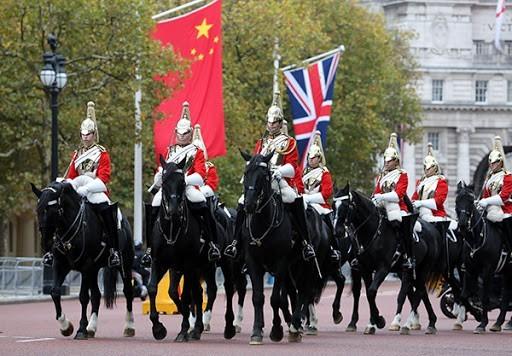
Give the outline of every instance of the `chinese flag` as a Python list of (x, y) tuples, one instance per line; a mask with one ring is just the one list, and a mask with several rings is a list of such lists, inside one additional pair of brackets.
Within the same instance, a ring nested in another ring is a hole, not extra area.
[(170, 72), (162, 79), (169, 87), (173, 89), (172, 96), (162, 101), (156, 110), (164, 114), (164, 119), (157, 121), (154, 126), (154, 140), (156, 158), (160, 154), (165, 155), (167, 147), (175, 141), (174, 129), (180, 117), (183, 102), (188, 100), (190, 107), (192, 126), (199, 122), (209, 158), (226, 154), (222, 85), (222, 43), (221, 20), (221, 0), (217, 0), (184, 15), (157, 23), (153, 38), (161, 42), (162, 46), (172, 46), (178, 57), (190, 64), (185, 76), (184, 83), (178, 81), (176, 73)]

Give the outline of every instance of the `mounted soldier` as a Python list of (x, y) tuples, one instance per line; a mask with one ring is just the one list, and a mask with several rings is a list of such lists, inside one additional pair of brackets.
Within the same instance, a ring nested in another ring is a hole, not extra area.
[[(166, 162), (180, 163), (185, 157), (186, 161), (186, 173), (185, 177), (186, 187), (186, 198), (191, 204), (192, 210), (199, 215), (202, 225), (203, 235), (205, 242), (209, 247), (208, 254), (209, 261), (217, 261), (220, 257), (220, 251), (216, 244), (217, 240), (215, 222), (210, 210), (207, 207), (205, 194), (200, 188), (204, 186), (207, 177), (205, 155), (203, 149), (192, 142), (193, 138), (193, 131), (191, 123), (191, 116), (188, 102), (184, 102), (180, 119), (177, 123), (175, 130), (176, 143), (169, 147), (166, 156)], [(141, 260), (141, 264), (145, 267), (151, 265), (151, 233), (155, 222), (158, 216), (158, 212), (161, 205), (162, 195), (162, 167), (159, 167), (154, 177), (154, 182), (149, 191), (154, 192), (155, 194), (150, 208), (146, 208), (147, 212), (152, 211), (146, 214), (146, 232), (148, 248)]]
[[(298, 157), (297, 144), (295, 139), (291, 137), (284, 131), (283, 124), (284, 117), (280, 103), (280, 95), (279, 91), (275, 91), (273, 101), (267, 113), (267, 122), (266, 131), (263, 137), (257, 141), (254, 151), (255, 154), (267, 155), (273, 151), (273, 155), (270, 161), (272, 168), (272, 186), (275, 192), (281, 195), (281, 198), (289, 214), (298, 236), (303, 247), (303, 259), (308, 260), (315, 257), (315, 253), (310, 243), (309, 234), (307, 229), (303, 198), (298, 193), (296, 182), (300, 180), (301, 174), (300, 168), (298, 162)], [(237, 247), (245, 216), (243, 203), (245, 198), (242, 196), (239, 201), (235, 226), (234, 240), (231, 244), (227, 246), (224, 252), (228, 257), (235, 258), (238, 252)]]
[(332, 218), (332, 210), (330, 204), (333, 197), (333, 183), (331, 174), (326, 165), (326, 161), (322, 145), (320, 132), (316, 131), (312, 142), (308, 150), (307, 157), (307, 165), (302, 176), (302, 180), (304, 187), (303, 199), (306, 206), (310, 206), (316, 210), (323, 218), (330, 230), (331, 259), (336, 262), (340, 260), (340, 250), (337, 242), (334, 236), (334, 230)]
[[(86, 118), (81, 124), (80, 132), (81, 138), (81, 143), (78, 149), (73, 152), (72, 158), (65, 175), (65, 179), (69, 181), (77, 192), (88, 200), (94, 210), (102, 219), (107, 236), (106, 243), (110, 252), (108, 263), (110, 267), (119, 267), (121, 263), (118, 250), (118, 243), (117, 204), (111, 204), (108, 196), (109, 192), (106, 185), (109, 183), (111, 174), (111, 163), (110, 156), (105, 147), (99, 145), (99, 135), (95, 112), (95, 103), (91, 101), (87, 103), (87, 113)], [(53, 264), (53, 256), (51, 252), (47, 252), (43, 257), (43, 264), (50, 266)]]
[(500, 223), (503, 230), (502, 236), (503, 242), (510, 253), (512, 245), (512, 173), (505, 169), (505, 156), (501, 139), (498, 135), (494, 139), (494, 148), (489, 154), (489, 172), (483, 187), (482, 197), (478, 202), (479, 207), (486, 210), (487, 214), (487, 219), (493, 222)]
[[(404, 200), (408, 185), (408, 175), (406, 171), (400, 167), (400, 156), (396, 133), (391, 133), (390, 140), (388, 146), (384, 152), (384, 166), (383, 170), (377, 179), (375, 188), (372, 199), (375, 205), (385, 209), (387, 218), (395, 230), (399, 240), (399, 250), (404, 253), (405, 261), (404, 268), (413, 268), (412, 253), (412, 227), (409, 219), (403, 219), (409, 212)], [(404, 249), (400, 248), (403, 244)]]

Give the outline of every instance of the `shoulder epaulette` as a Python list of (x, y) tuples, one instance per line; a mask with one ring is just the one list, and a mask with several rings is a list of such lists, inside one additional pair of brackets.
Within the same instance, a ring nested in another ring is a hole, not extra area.
[(208, 161), (206, 161), (206, 166), (209, 168), (214, 167), (216, 166), (212, 163), (214, 162)]
[(328, 168), (325, 166), (323, 166), (322, 169), (323, 172), (329, 172)]
[(101, 152), (105, 152), (107, 151), (105, 147), (101, 145), (97, 144), (96, 145), (100, 150)]

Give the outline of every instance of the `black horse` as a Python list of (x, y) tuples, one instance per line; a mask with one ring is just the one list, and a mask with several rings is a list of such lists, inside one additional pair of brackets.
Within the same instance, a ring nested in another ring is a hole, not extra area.
[[(262, 344), (264, 322), (263, 309), (264, 301), (263, 278), (266, 271), (271, 273), (275, 278), (270, 302), (273, 310), (273, 325), (269, 336), (271, 340), (276, 342), (281, 341), (284, 335), (279, 312), (280, 308), (286, 310), (287, 291), (284, 284), (288, 276), (289, 268), (300, 255), (300, 246), (293, 245), (291, 220), (285, 210), (280, 196), (272, 188), (272, 174), (269, 163), (273, 153), (252, 156), (246, 152), (241, 152), (247, 164), (244, 174), (244, 207), (246, 215), (242, 232), (243, 250), (253, 288), (252, 300), (254, 308), (254, 321), (250, 344), (255, 345)], [(310, 267), (299, 275), (295, 274), (296, 287), (298, 288), (297, 307), (292, 315), (288, 339), (292, 342), (301, 341), (302, 336), (301, 323), (307, 294), (310, 290), (310, 282), (311, 271), (313, 267), (310, 262), (302, 262)]]
[(346, 331), (356, 331), (358, 318), (358, 307), (361, 285), (360, 280), (361, 276), (365, 283), (370, 311), (370, 321), (364, 332), (366, 334), (374, 334), (377, 328), (382, 329), (385, 325), (385, 319), (379, 312), (376, 302), (377, 290), (388, 274), (392, 266), (397, 248), (397, 240), (395, 236), (395, 231), (370, 200), (355, 190), (351, 190), (349, 184), (335, 194), (336, 217), (335, 222), (335, 235), (344, 236), (348, 227), (353, 240), (352, 244), (355, 249), (355, 254), (357, 258), (357, 265), (352, 270), (352, 289), (354, 297), (354, 306), (351, 320)]
[[(53, 182), (47, 187), (40, 190), (31, 183), (34, 194), (38, 197), (37, 212), (39, 227), (42, 237), (42, 242), (46, 251), (52, 250), (54, 255), (53, 272), (53, 284), (51, 294), (56, 308), (56, 318), (59, 323), (62, 335), (67, 336), (72, 334), (74, 327), (62, 311), (61, 302), (61, 287), (64, 280), (69, 271), (75, 270), (81, 273), (82, 280), (79, 297), (82, 308), (80, 324), (74, 339), (85, 339), (95, 336), (101, 295), (97, 279), (100, 268), (104, 267), (104, 288), (106, 308), (112, 308), (116, 299), (116, 284), (117, 270), (107, 267), (107, 259), (109, 254), (103, 239), (104, 229), (103, 225), (90, 204), (76, 192), (70, 183), (62, 182)], [(131, 273), (134, 256), (134, 249), (131, 229), (127, 220), (123, 217), (120, 230), (118, 230), (120, 248), (122, 259), (121, 273), (123, 281), (123, 290), (127, 304), (126, 321), (123, 336), (134, 336), (135, 332), (132, 308), (133, 294)], [(87, 317), (87, 306), (90, 300), (92, 307), (91, 318), (89, 323)]]
[[(183, 316), (180, 332), (174, 341), (181, 342), (191, 340), (199, 340), (204, 329), (202, 305), (203, 299), (200, 279), (205, 271), (212, 271), (213, 265), (208, 261), (202, 238), (202, 223), (194, 213), (193, 208), (186, 198), (185, 193), (186, 188), (184, 170), (186, 162), (184, 158), (180, 163), (167, 162), (161, 157), (159, 157), (163, 168), (162, 187), (162, 202), (159, 212), (159, 216), (153, 227), (152, 236), (152, 253), (151, 278), (148, 288), (150, 300), (150, 318), (153, 324), (152, 330), (154, 338), (158, 340), (165, 338), (167, 331), (160, 321), (155, 302), (159, 282), (165, 273), (169, 270), (179, 271), (184, 277), (183, 291), (176, 305)], [(233, 293), (233, 288), (228, 286), (226, 290), (226, 297), (228, 301), (228, 306), (226, 310), (226, 324), (224, 334), (225, 338), (232, 338), (235, 334), (233, 323), (234, 315), (230, 304)], [(189, 318), (191, 305), (194, 309), (195, 321), (193, 329), (189, 332), (190, 325)]]
[[(503, 251), (501, 234), (503, 233), (499, 224), (487, 220), (485, 212), (475, 208), (475, 194), (469, 187), (461, 182), (456, 199), (456, 210), (459, 220), (459, 227), (464, 237), (464, 262), (465, 268), (462, 298), (469, 301), (472, 291), (478, 289), (482, 310), (480, 324), (475, 328), (474, 333), (484, 333), (488, 323), (489, 299), (489, 292), (493, 287), (493, 278), (496, 273), (502, 273), (502, 295), (500, 307), (500, 313), (495, 323), (489, 330), (494, 331), (501, 331), (501, 327), (505, 319), (512, 289), (512, 266), (508, 261), (507, 253)], [(479, 276), (482, 280), (482, 287), (477, 288)]]

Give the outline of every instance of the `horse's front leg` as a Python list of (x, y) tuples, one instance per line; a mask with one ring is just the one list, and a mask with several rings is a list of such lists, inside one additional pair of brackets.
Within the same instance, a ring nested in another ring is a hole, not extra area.
[(152, 323), (152, 332), (155, 339), (160, 340), (166, 337), (167, 331), (163, 324), (159, 320), (159, 316), (158, 312), (156, 308), (156, 297), (158, 289), (158, 284), (167, 270), (167, 269), (160, 265), (159, 260), (155, 259), (152, 263), (152, 267), (151, 276), (148, 287), (148, 293), (150, 300), (150, 311), (149, 315)]
[[(184, 278), (183, 287), (181, 295), (182, 315), (182, 320), (180, 332), (178, 334), (175, 339), (175, 342), (187, 342), (189, 339), (189, 333), (190, 323), (189, 319), (190, 313), (190, 307), (192, 302), (197, 303), (192, 297), (192, 292), (191, 288), (192, 282), (192, 275), (186, 272), (183, 277)], [(196, 323), (198, 318), (196, 313)]]
[(100, 303), (101, 299), (101, 293), (97, 281), (97, 277), (98, 271), (94, 274), (96, 275), (95, 279), (91, 282), (89, 287), (90, 291), (91, 312), (89, 322), (86, 328), (87, 332), (87, 336), (90, 338), (94, 338), (97, 330), (97, 324), (98, 320)]
[[(133, 308), (134, 290), (132, 284), (132, 280), (131, 275), (127, 274), (123, 279), (123, 293), (126, 299), (126, 306), (125, 323), (123, 329), (123, 337), (131, 337), (135, 336), (135, 330)], [(125, 262), (125, 271), (131, 271), (132, 269), (131, 265), (126, 265), (128, 258), (123, 258), (123, 262)]]
[(87, 328), (88, 324), (87, 313), (87, 309), (90, 299), (89, 292), (91, 280), (97, 281), (93, 278), (91, 278), (91, 271), (87, 271), (82, 273), (81, 286), (80, 285), (79, 299), (81, 306), (81, 317), (79, 327), (75, 336), (75, 340), (84, 340), (88, 339)]
[(364, 334), (374, 334), (376, 330), (375, 331), (375, 327), (382, 329), (385, 325), (385, 321), (384, 317), (379, 314), (378, 308), (376, 304), (376, 298), (378, 289), (384, 280), (390, 270), (382, 264), (375, 273), (372, 280), (371, 273), (364, 273), (363, 276), (365, 282), (367, 294), (367, 299), (369, 304), (370, 310), (370, 323), (366, 329)]
[(357, 329), (357, 324), (359, 317), (358, 311), (361, 291), (362, 287), (362, 281), (361, 283), (362, 275), (359, 266), (351, 268), (352, 284), (353, 306), (352, 314), (351, 319), (346, 329), (346, 332), (355, 332)]
[(273, 313), (272, 327), (269, 336), (272, 341), (277, 342), (281, 341), (284, 335), (283, 329), (279, 312), (281, 308), (281, 293), (285, 292), (283, 290), (282, 275), (278, 273), (275, 277), (270, 300), (271, 305)]
[(264, 300), (264, 290), (263, 285), (264, 271), (262, 267), (257, 265), (249, 255), (247, 260), (249, 272), (253, 290), (252, 296), (252, 300), (254, 309), (254, 318), (253, 329), (250, 341), (250, 345), (259, 345), (263, 344), (263, 338), (264, 316), (263, 312)]
[[(214, 264), (208, 267), (205, 275), (207, 302), (204, 312), (203, 317), (204, 330), (209, 332), (211, 327), (210, 324), (212, 315), (212, 311), (214, 303), (216, 299), (217, 293), (217, 287), (215, 275), (216, 269)], [(226, 276), (224, 274), (225, 280), (226, 284)]]
[(411, 273), (407, 270), (403, 270), (401, 274), (401, 281), (400, 288), (399, 292), (397, 296), (397, 306), (394, 318), (390, 325), (389, 330), (392, 331), (400, 331), (401, 316), (404, 304), (409, 291), (411, 291)]
[(235, 281), (236, 289), (238, 297), (238, 300), (235, 321), (234, 319), (235, 332), (240, 333), (242, 329), (243, 315), (243, 309), (247, 287), (247, 278), (245, 273), (241, 271), (241, 268), (238, 263), (234, 263), (234, 272), (236, 276)]
[(223, 261), (222, 266), (221, 266), (224, 276), (224, 285), (226, 300), (225, 324), (224, 333), (224, 339), (230, 339), (234, 337), (236, 333), (234, 322), (233, 304), (234, 288), (234, 283), (233, 270), (232, 265)]
[(500, 303), (500, 312), (498, 317), (494, 325), (490, 329), (491, 331), (496, 332), (500, 332), (502, 329), (502, 324), (504, 323), (509, 304), (510, 298), (510, 291), (512, 287), (510, 275), (511, 271), (505, 271), (502, 276), (501, 300)]
[(180, 282), (182, 277), (182, 273), (176, 272), (178, 271), (171, 270), (170, 275), (170, 283), (168, 293), (171, 299), (174, 303), (176, 306), (178, 313), (182, 314), (182, 306), (180, 298), (179, 287)]
[(194, 271), (191, 275), (187, 275), (186, 280), (190, 278), (190, 291), (189, 295), (192, 297), (192, 302), (187, 304), (195, 306), (196, 321), (193, 328), (189, 335), (189, 340), (200, 340), (202, 332), (204, 331), (203, 316), (203, 291), (198, 271)]
[(479, 325), (475, 328), (474, 333), (476, 334), (480, 334), (485, 332), (486, 327), (488, 324), (489, 297), (489, 291), (492, 287), (492, 280), (493, 274), (489, 267), (485, 266), (482, 274), (482, 278), (483, 284), (480, 290), (480, 294), (482, 305), (482, 312), (481, 321)]
[(63, 265), (59, 260), (55, 259), (52, 271), (53, 283), (51, 293), (52, 299), (54, 303), (56, 312), (56, 320), (58, 321), (61, 334), (64, 336), (70, 336), (74, 330), (74, 325), (70, 322), (62, 311), (61, 298), (61, 287), (66, 276), (69, 273), (70, 269), (68, 265)]
[(345, 282), (345, 278), (341, 271), (339, 265), (337, 264), (331, 275), (336, 284), (336, 291), (334, 300), (332, 306), (332, 316), (334, 324), (339, 324), (343, 320), (343, 316), (340, 310), (342, 293), (343, 293)]

